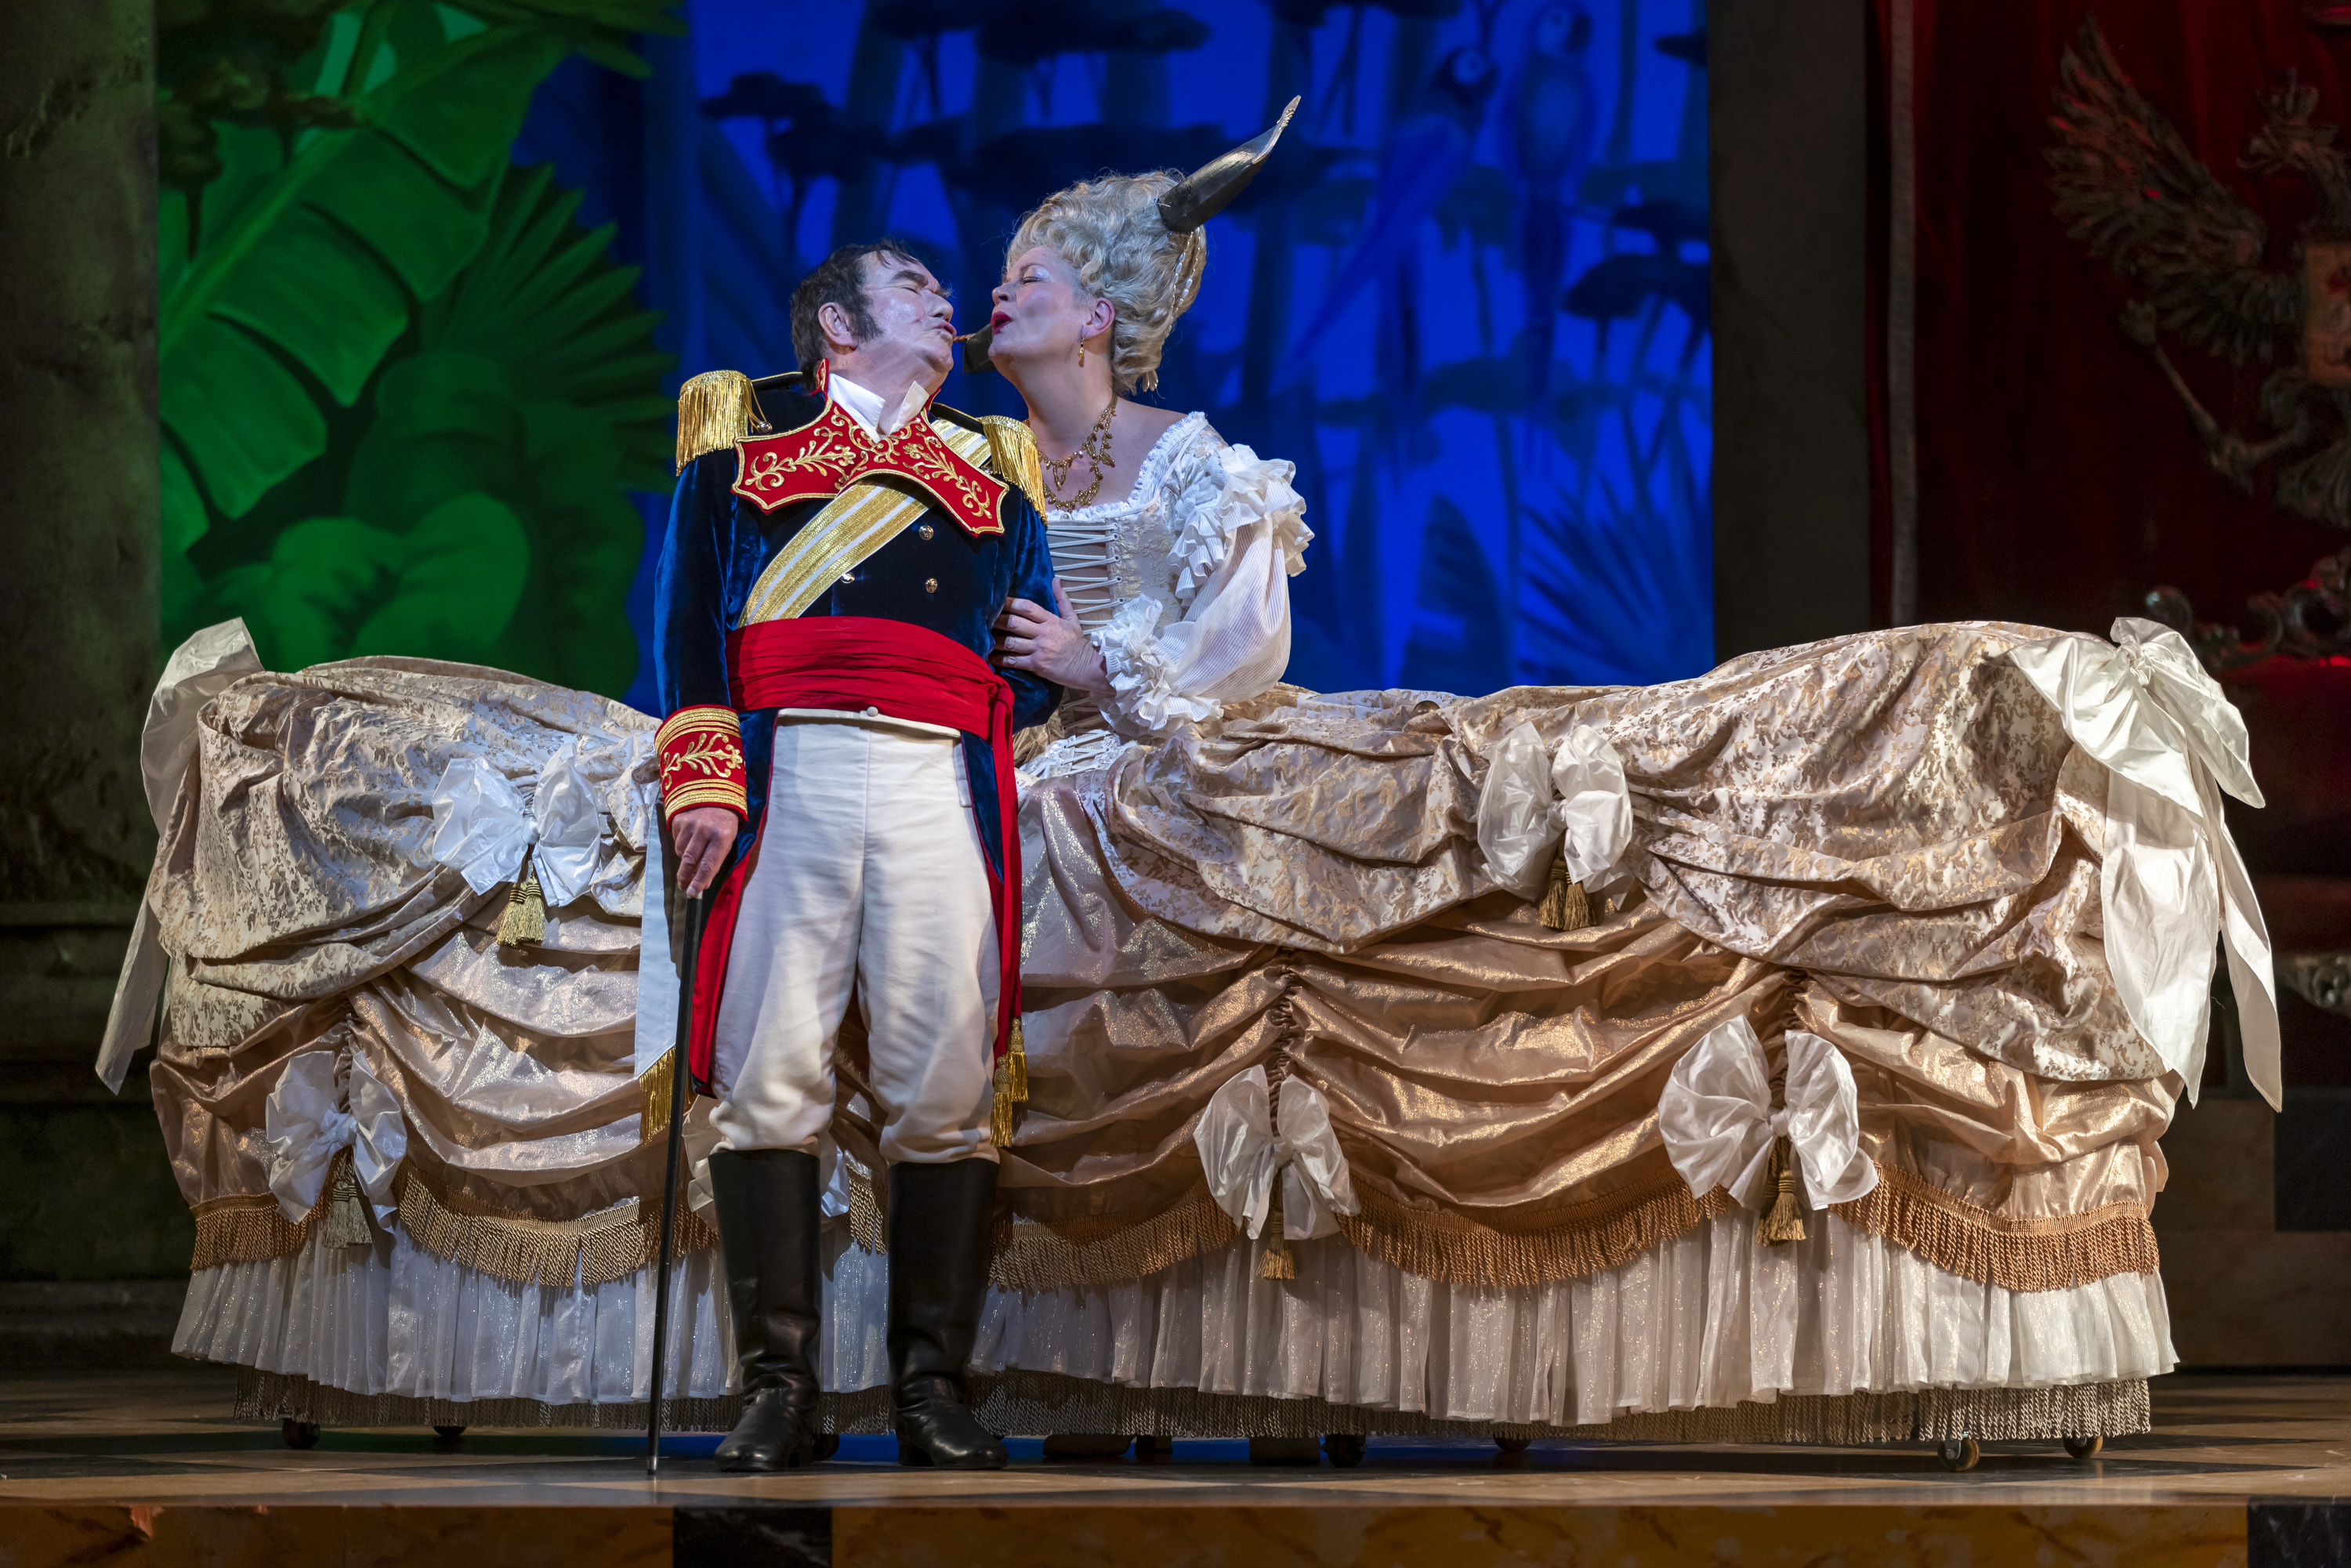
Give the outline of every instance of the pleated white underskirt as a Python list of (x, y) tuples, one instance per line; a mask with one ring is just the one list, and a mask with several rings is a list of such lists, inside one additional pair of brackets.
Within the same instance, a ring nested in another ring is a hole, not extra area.
[[(1593, 1278), (1518, 1288), (1438, 1284), (1364, 1256), (1340, 1237), (1291, 1245), (1295, 1280), (1260, 1279), (1261, 1245), (1245, 1239), (1136, 1282), (1103, 1288), (990, 1292), (972, 1370), (1045, 1372), (1134, 1387), (1330, 1401), (1455, 1420), (1561, 1425), (1802, 1395), (2069, 1385), (2146, 1378), (2175, 1364), (2160, 1278), (2129, 1273), (2070, 1289), (2023, 1293), (1958, 1277), (1832, 1216), (1812, 1216), (1807, 1241), (1759, 1248), (1748, 1215), (1737, 1211)], [(317, 1235), (288, 1258), (203, 1270), (193, 1277), (173, 1347), (183, 1355), (297, 1376), (356, 1394), (453, 1400), (528, 1399), (549, 1405), (642, 1402), (649, 1393), (653, 1270), (597, 1288), (513, 1283), (423, 1252), (402, 1232), (370, 1248), (326, 1248)], [(886, 1259), (859, 1250), (830, 1225), (820, 1374), (827, 1391), (852, 1392), (885, 1385)], [(688, 1255), (674, 1273), (668, 1392), (708, 1398), (726, 1393), (733, 1357), (716, 1249)]]

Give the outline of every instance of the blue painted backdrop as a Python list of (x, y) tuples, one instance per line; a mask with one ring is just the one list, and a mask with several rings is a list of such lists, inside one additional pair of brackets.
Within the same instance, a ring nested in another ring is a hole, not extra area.
[[(832, 245), (884, 232), (906, 237), (957, 287), (967, 326), (978, 323), (1017, 214), (1050, 189), (1092, 172), (1192, 165), (1263, 128), (1292, 93), (1305, 100), (1280, 148), (1244, 200), (1214, 224), (1205, 289), (1169, 344), (1158, 400), (1208, 413), (1228, 438), (1294, 461), (1318, 538), (1292, 588), (1298, 626), (1290, 679), (1320, 690), (1401, 685), (1476, 694), (1515, 683), (1647, 683), (1696, 673), (1713, 662), (1703, 0), (688, 0), (684, 38), (648, 41), (654, 76), (640, 84), (576, 61), (541, 89), (516, 154), (586, 190), (583, 221), (613, 222), (682, 375), (722, 365), (760, 373), (791, 365), (785, 301), (797, 277)], [(630, 604), (642, 640), (667, 498), (644, 497), (648, 549)], [(943, 395), (967, 408), (1018, 412), (1001, 378), (955, 376)]]

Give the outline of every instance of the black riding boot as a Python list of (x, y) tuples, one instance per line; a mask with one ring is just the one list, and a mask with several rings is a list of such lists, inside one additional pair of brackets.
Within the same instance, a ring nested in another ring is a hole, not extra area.
[(808, 1462), (816, 1437), (819, 1384), (815, 1366), (821, 1312), (819, 1163), (814, 1155), (788, 1150), (720, 1151), (710, 1155), (710, 1173), (746, 1405), (743, 1416), (716, 1452), (719, 1471), (774, 1472)]
[(976, 1336), (987, 1279), (998, 1166), (994, 1161), (977, 1158), (936, 1165), (895, 1164), (890, 1168), (888, 1353), (891, 1360), (895, 1427), (900, 1464), (969, 1469), (1001, 1469), (1009, 1460), (1006, 1450), (966, 1406), (965, 1374)]

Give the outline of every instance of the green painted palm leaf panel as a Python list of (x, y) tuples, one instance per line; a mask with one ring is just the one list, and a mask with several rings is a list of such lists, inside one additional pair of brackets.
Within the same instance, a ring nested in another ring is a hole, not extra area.
[(304, 377), (348, 405), (410, 322), (413, 300), (440, 293), (477, 251), (486, 228), (487, 184), (502, 167), (536, 85), (577, 41), (570, 28), (540, 26), (491, 30), (452, 43), (398, 72), (366, 100), (374, 120), (367, 129), (322, 134), (291, 160), (260, 196), (211, 238), (164, 302), (160, 334), (164, 422), (180, 440), (214, 507), (234, 518), (325, 448), (326, 426), (315, 406), (304, 416), (292, 405), (313, 399)]
[(165, 646), (174, 646), (196, 627), (205, 591), (204, 579), (189, 558), (188, 549), (205, 533), (210, 523), (202, 496), (176, 445), (166, 440), (161, 453), (162, 547), (160, 596)]
[(638, 305), (632, 292), (639, 269), (613, 265), (607, 255), (613, 229), (583, 230), (572, 220), (580, 196), (556, 184), (549, 166), (515, 168), (501, 189), (482, 248), (457, 284), (423, 311), (421, 334), (426, 349), (454, 348), (494, 361), (526, 403), (561, 402), (600, 423), (621, 455), (617, 482), (639, 488), (665, 486), (669, 479), (673, 402), (661, 390), (674, 360), (653, 347), (651, 331), (660, 318)]
[(225, 571), (214, 586), (215, 612), (243, 615), (271, 667), (298, 668), (357, 655), (390, 653), (476, 662), (488, 655), (510, 623), (523, 593), (530, 553), (521, 523), (506, 505), (488, 496), (472, 492), (451, 498), (404, 532), (379, 528), (353, 517), (312, 517), (279, 534), (268, 559)]
[(216, 504), (231, 516), (242, 515), (272, 485), (324, 448), (328, 427), (308, 389), (270, 350), (242, 327), (216, 319), (204, 319), (183, 334), (176, 353), (162, 368), (160, 410), (162, 423), (190, 455)]
[[(563, 18), (623, 33), (680, 34), (685, 31), (684, 22), (668, 14), (675, 0), (467, 0), (465, 8), (491, 24), (538, 18)], [(579, 52), (595, 63), (634, 77), (649, 76), (651, 68), (635, 53), (601, 31), (585, 34), (577, 46)]]

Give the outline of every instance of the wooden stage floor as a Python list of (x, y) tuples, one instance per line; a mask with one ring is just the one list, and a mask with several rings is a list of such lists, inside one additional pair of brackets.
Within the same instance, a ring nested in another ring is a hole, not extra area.
[(1990, 1445), (1975, 1470), (1951, 1474), (1929, 1450), (1543, 1444), (1510, 1457), (1483, 1443), (1374, 1439), (1361, 1469), (1249, 1466), (1244, 1443), (1178, 1443), (1172, 1462), (1049, 1463), (1029, 1440), (1002, 1474), (949, 1475), (898, 1469), (887, 1438), (850, 1438), (833, 1462), (779, 1478), (719, 1478), (708, 1461), (714, 1437), (674, 1438), (658, 1486), (643, 1479), (641, 1440), (568, 1431), (474, 1431), (452, 1445), (413, 1430), (329, 1431), (313, 1450), (288, 1450), (275, 1428), (227, 1420), (233, 1380), (209, 1369), (0, 1378), (0, 1568), (75, 1563), (393, 1565), (631, 1563), (653, 1568), (956, 1567), (1001, 1562), (1029, 1568), (1268, 1564), (1648, 1565), (2145, 1565), (2351, 1563), (2351, 1377), (2170, 1377), (2155, 1382), (2156, 1430), (2080, 1464), (2053, 1445)]

